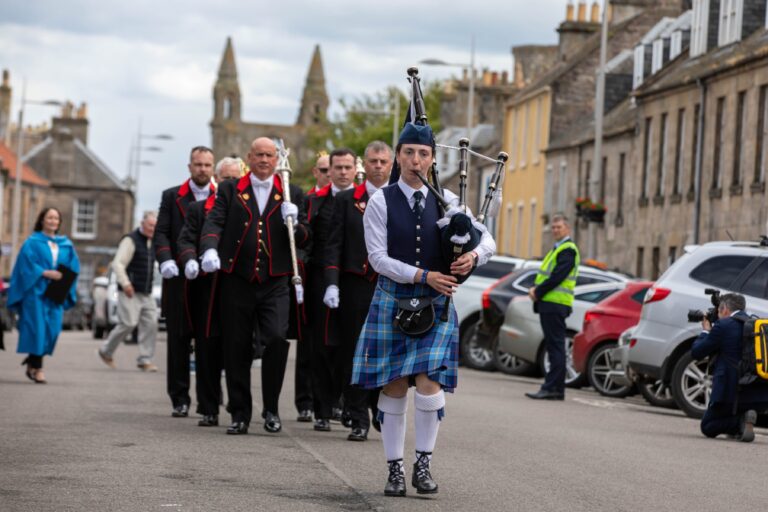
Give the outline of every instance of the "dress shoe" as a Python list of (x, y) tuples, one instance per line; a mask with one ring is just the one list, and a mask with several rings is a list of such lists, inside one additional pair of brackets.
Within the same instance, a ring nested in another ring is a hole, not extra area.
[(203, 418), (198, 422), (198, 426), (205, 427), (219, 426), (218, 415), (203, 415)]
[(334, 407), (332, 410), (331, 420), (333, 421), (340, 422), (341, 424), (342, 420), (343, 412), (341, 408)]
[(158, 368), (155, 364), (151, 363), (140, 363), (136, 365), (139, 369), (145, 372), (157, 372)]
[(97, 349), (97, 352), (102, 361), (109, 367), (113, 369), (117, 368), (112, 357), (108, 356), (105, 354), (99, 349)]
[(47, 380), (46, 379), (42, 368), (38, 369), (36, 369), (34, 373), (34, 382), (38, 384), (47, 384)]
[(564, 400), (564, 393), (563, 393), (541, 389), (535, 393), (525, 393), (525, 396), (532, 399), (551, 400)]
[(375, 417), (371, 420), (371, 424), (373, 427), (377, 432), (381, 432), (381, 424), (379, 420)]
[(270, 433), (275, 433), (280, 432), (282, 427), (280, 419), (278, 415), (267, 411), (265, 417), (264, 429)]
[(412, 486), (416, 488), (418, 494), (434, 494), (438, 492), (438, 486), (431, 477), (430, 468), (430, 461), (429, 457), (432, 453), (416, 451), (417, 459), (413, 467)]
[(398, 459), (396, 460), (388, 461), (389, 469), (389, 474), (387, 482), (385, 486), (384, 493), (387, 496), (401, 497), (406, 495), (405, 477), (402, 465), (402, 459)]
[(346, 428), (353, 428), (353, 421), (351, 417), (347, 411), (343, 411), (345, 412), (342, 412), (341, 421), (342, 425)]
[(229, 435), (244, 435), (248, 433), (248, 424), (244, 422), (234, 422), (227, 428), (226, 433)]
[(300, 411), (298, 416), (297, 419), (298, 422), (311, 422), (313, 414), (311, 410), (307, 409), (304, 409)]
[(368, 429), (360, 427), (354, 427), (349, 434), (347, 439), (350, 441), (367, 441)]
[(172, 417), (187, 417), (189, 413), (189, 408), (187, 404), (180, 404), (182, 405), (175, 406), (172, 411)]
[(744, 413), (742, 420), (742, 426), (740, 430), (739, 440), (742, 442), (753, 442), (755, 438), (754, 429), (754, 425), (757, 420), (757, 414), (755, 410), (749, 410)]
[(326, 432), (331, 431), (331, 428), (330, 421), (326, 419), (316, 419), (314, 425), (314, 430), (318, 431), (322, 431)]

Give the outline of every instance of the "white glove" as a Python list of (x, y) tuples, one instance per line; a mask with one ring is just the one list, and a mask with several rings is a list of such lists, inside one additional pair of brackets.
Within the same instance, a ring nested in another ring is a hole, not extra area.
[(295, 287), (297, 302), (297, 304), (302, 304), (304, 301), (304, 290), (302, 285), (298, 284)]
[(160, 273), (164, 279), (170, 279), (179, 275), (179, 270), (174, 260), (168, 260), (160, 264)]
[(298, 207), (294, 203), (288, 202), (283, 202), (281, 206), (281, 212), (283, 217), (284, 223), (288, 217), (291, 217), (295, 226), (298, 216)]
[(194, 280), (198, 275), (200, 267), (196, 260), (192, 259), (186, 263), (184, 272), (187, 279), (190, 280)]
[(218, 271), (220, 268), (220, 260), (216, 249), (207, 249), (203, 255), (202, 260), (202, 269), (207, 273), (212, 273)]
[(339, 299), (339, 290), (338, 286), (334, 285), (329, 285), (326, 290), (324, 296), (323, 301), (325, 305), (332, 309), (335, 309), (339, 307), (340, 300)]

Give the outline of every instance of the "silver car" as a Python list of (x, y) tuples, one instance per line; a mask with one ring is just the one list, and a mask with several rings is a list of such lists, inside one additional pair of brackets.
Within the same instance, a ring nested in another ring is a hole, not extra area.
[[(538, 315), (533, 310), (533, 303), (529, 296), (521, 295), (512, 299), (506, 311), (504, 322), (500, 328), (498, 346), (500, 350), (526, 361), (538, 364), (544, 374), (549, 369), (549, 363), (544, 344), (544, 336)], [(572, 314), (565, 320), (568, 333), (566, 340), (566, 386), (580, 386), (584, 380), (583, 376), (574, 370), (572, 357), (573, 337), (581, 330), (586, 312), (596, 304), (625, 286), (624, 281), (576, 286)]]
[(692, 309), (706, 310), (712, 306), (710, 297), (704, 293), (707, 288), (741, 293), (747, 298), (747, 312), (768, 317), (768, 247), (755, 242), (713, 242), (698, 246), (686, 246), (686, 253), (668, 269), (647, 293), (639, 322), (630, 341), (629, 364), (636, 373), (667, 384), (678, 407), (691, 417), (702, 417), (707, 405), (711, 386), (711, 377), (707, 371), (708, 361), (693, 361), (690, 355), (690, 347), (701, 331), (701, 324), (687, 321), (687, 312)]

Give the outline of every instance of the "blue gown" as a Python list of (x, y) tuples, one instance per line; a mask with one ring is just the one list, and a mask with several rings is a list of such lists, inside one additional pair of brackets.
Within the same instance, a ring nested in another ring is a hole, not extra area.
[(42, 296), (51, 280), (42, 276), (43, 271), (55, 269), (53, 258), (48, 242), (53, 240), (59, 247), (57, 263), (66, 266), (76, 273), (80, 272), (79, 261), (73, 245), (66, 236), (49, 237), (41, 232), (34, 232), (23, 244), (13, 268), (8, 296), (8, 309), (18, 313), (19, 340), (16, 352), (41, 356), (52, 354), (62, 327), (63, 310), (74, 306), (77, 300), (75, 280), (64, 303), (60, 305)]

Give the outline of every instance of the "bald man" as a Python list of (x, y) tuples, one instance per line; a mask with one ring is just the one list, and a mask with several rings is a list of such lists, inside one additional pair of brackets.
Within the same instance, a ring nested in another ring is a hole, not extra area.
[(290, 185), (291, 203), (284, 200), (284, 188), (280, 178), (274, 174), (278, 159), (277, 148), (271, 139), (259, 138), (253, 141), (247, 157), (250, 171), (242, 178), (221, 183), (213, 206), (204, 223), (200, 244), (203, 272), (219, 271), (223, 356), (232, 422), (226, 434), (247, 434), (252, 414), (251, 379), (251, 362), (253, 358), (253, 330), (255, 325), (257, 338), (265, 347), (262, 366), (262, 382), (264, 429), (273, 434), (281, 430), (278, 403), (288, 352), (286, 337), (289, 319), (289, 285), (292, 268), (286, 218), (293, 217), (296, 244), (299, 248), (307, 246), (310, 240), (310, 230), (303, 208), (303, 198), (300, 188)]

